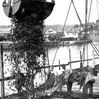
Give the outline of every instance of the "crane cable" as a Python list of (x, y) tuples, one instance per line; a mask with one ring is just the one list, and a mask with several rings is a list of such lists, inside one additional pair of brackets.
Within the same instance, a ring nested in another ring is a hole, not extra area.
[(82, 25), (82, 23), (79, 15), (76, 8), (73, 0), (71, 0), (76, 13), (78, 18), (80, 22), (80, 25)]
[[(67, 20), (70, 10), (72, 2), (72, 0), (71, 0), (68, 10), (64, 24), (62, 31), (63, 33), (65, 26), (65, 25), (67, 21)], [(59, 47), (59, 45), (56, 50), (52, 64), (51, 72), (53, 69), (53, 65), (58, 51)]]
[(72, 0), (71, 0), (68, 10), (66, 18), (64, 24), (62, 31), (63, 32), (64, 31), (67, 20), (70, 10), (72, 2)]

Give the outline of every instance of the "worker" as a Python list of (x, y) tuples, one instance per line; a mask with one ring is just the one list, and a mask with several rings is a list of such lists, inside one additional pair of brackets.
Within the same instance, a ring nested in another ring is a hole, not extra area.
[(85, 81), (85, 83), (83, 87), (83, 93), (84, 99), (87, 98), (88, 93), (90, 96), (93, 95), (93, 85), (95, 82), (95, 78), (94, 80), (93, 76), (91, 72), (91, 69), (89, 67), (87, 70), (87, 75)]

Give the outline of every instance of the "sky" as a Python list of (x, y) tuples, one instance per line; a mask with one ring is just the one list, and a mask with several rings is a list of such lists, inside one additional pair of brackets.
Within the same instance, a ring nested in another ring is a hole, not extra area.
[[(54, 0), (56, 1), (56, 5), (54, 7), (53, 11), (49, 17), (47, 18), (45, 23), (48, 24), (64, 24), (68, 9), (69, 9), (70, 1), (72, 0)], [(74, 0), (74, 3), (78, 13), (79, 13), (79, 15), (83, 23), (85, 22), (85, 0)], [(74, 9), (72, 5), (71, 7), (68, 18), (66, 24), (79, 24), (79, 21), (76, 14)], [(90, 22), (95, 22), (99, 17), (98, 13), (97, 12), (98, 10), (96, 9), (99, 9), (99, 7), (98, 7), (96, 6), (97, 2), (96, 1), (98, 0), (93, 0), (92, 4), (92, 8), (91, 13)], [(89, 0), (89, 4), (90, 4), (91, 0)], [(90, 5), (88, 5), (88, 7), (89, 9)], [(97, 5), (99, 6), (99, 4)]]
[[(53, 10), (50, 16), (46, 19), (45, 19), (44, 23), (47, 25), (49, 25), (62, 24), (62, 25), (64, 24), (67, 13), (70, 3), (71, 0), (55, 0), (55, 5)], [(81, 19), (84, 24), (85, 21), (85, 0), (74, 0), (75, 5)], [(71, 7), (68, 18), (66, 24), (71, 24), (69, 25), (74, 24), (79, 24), (79, 21), (76, 14), (74, 9), (72, 5)], [(0, 25), (10, 25), (11, 23), (8, 17), (4, 14), (2, 6), (2, 2), (5, 0), (0, 0)], [(91, 13), (90, 22), (94, 22), (99, 18), (99, 14), (97, 13), (98, 9), (97, 11), (96, 1), (98, 0), (93, 0), (92, 9)], [(90, 1), (92, 0), (89, 0), (89, 5), (90, 3)]]

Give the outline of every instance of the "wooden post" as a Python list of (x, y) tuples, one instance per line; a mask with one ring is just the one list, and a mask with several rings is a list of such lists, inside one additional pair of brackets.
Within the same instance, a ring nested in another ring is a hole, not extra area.
[(61, 69), (60, 66), (60, 59), (59, 62), (59, 71)]
[[(50, 66), (49, 58), (48, 47), (47, 49), (47, 55), (48, 65)], [(50, 72), (50, 67), (49, 70)]]
[[(82, 59), (85, 60), (85, 44), (84, 44), (82, 56)], [(81, 62), (83, 63), (84, 66), (84, 62), (86, 61)]]
[(88, 57), (89, 59), (88, 54), (88, 44), (87, 46), (87, 67), (89, 67), (89, 64)]
[(84, 71), (83, 70), (83, 66), (82, 59), (82, 54), (80, 50), (80, 72)]
[[(3, 60), (3, 47), (1, 43), (0, 45), (0, 78), (3, 79), (4, 79), (4, 73)], [(1, 86), (0, 91), (0, 92), (2, 99), (4, 99), (4, 80), (0, 82), (0, 88)]]
[(69, 48), (69, 57), (70, 67), (71, 69), (71, 50)]
[(92, 68), (96, 67), (95, 66), (95, 59), (94, 50), (92, 54), (93, 54), (93, 63)]
[[(46, 80), (46, 73), (45, 62), (45, 55), (43, 55), (43, 62), (44, 70), (45, 82)], [(46, 89), (46, 82), (45, 84), (45, 91)]]

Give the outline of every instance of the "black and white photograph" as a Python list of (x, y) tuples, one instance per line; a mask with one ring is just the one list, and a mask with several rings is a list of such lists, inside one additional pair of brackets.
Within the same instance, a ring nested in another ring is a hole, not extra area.
[(0, 99), (99, 99), (99, 0), (0, 0)]

